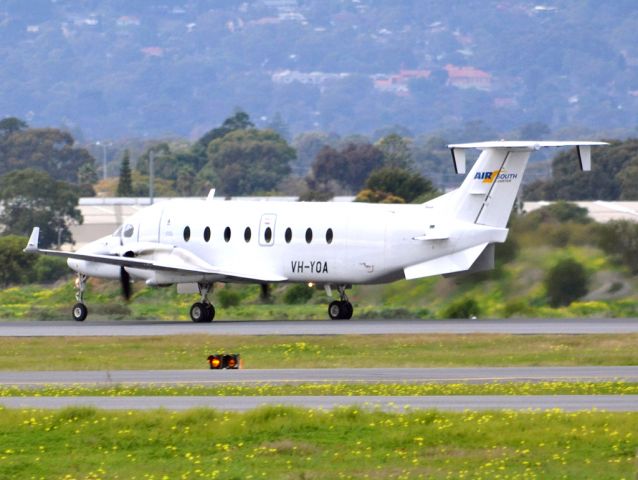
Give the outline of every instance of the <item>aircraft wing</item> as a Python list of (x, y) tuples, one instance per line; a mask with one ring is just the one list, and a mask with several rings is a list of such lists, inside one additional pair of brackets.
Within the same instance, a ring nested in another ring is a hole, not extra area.
[(184, 259), (178, 258), (161, 261), (143, 259), (132, 257), (125, 257), (117, 255), (109, 255), (89, 253), (71, 252), (38, 248), (39, 236), (39, 227), (34, 227), (27, 245), (24, 251), (28, 253), (39, 253), (47, 255), (69, 258), (130, 268), (188, 274), (213, 275), (238, 280), (247, 280), (259, 282), (280, 282), (288, 279), (280, 275), (267, 272), (248, 271), (220, 268), (210, 265), (198, 258), (196, 264), (189, 265)]

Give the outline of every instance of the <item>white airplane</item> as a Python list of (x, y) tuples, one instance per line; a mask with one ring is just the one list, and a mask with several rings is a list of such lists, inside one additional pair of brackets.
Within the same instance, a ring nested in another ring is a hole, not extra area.
[(439, 275), (478, 271), (494, 267), (494, 243), (505, 241), (508, 233), (506, 226), (531, 152), (544, 147), (577, 146), (582, 170), (591, 170), (591, 147), (606, 143), (573, 141), (496, 141), (450, 145), (456, 173), (465, 173), (466, 149), (478, 149), (482, 152), (459, 188), (423, 204), (416, 205), (315, 202), (213, 202), (214, 189), (207, 199), (172, 200), (150, 206), (133, 215), (111, 235), (95, 241), (74, 252), (39, 249), (38, 245), (39, 227), (34, 228), (25, 251), (67, 257), (68, 266), (78, 273), (76, 303), (71, 311), (75, 320), (82, 321), (88, 316), (83, 296), (88, 276), (121, 280), (124, 297), (130, 297), (130, 280), (142, 280), (151, 287), (176, 284), (180, 293), (200, 293), (200, 300), (192, 305), (189, 315), (194, 322), (211, 322), (216, 312), (208, 297), (215, 282), (270, 283), (311, 283), (324, 287), (328, 296), (332, 296), (332, 287), (337, 289), (340, 299), (329, 303), (328, 312), (331, 319), (350, 319), (354, 311), (345, 291), (355, 284), (374, 284)]

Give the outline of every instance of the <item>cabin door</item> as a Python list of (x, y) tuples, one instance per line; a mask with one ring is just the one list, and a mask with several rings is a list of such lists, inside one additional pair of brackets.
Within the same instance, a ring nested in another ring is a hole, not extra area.
[(275, 234), (276, 214), (264, 214), (261, 218), (259, 232), (259, 244), (263, 246), (272, 246), (274, 243)]

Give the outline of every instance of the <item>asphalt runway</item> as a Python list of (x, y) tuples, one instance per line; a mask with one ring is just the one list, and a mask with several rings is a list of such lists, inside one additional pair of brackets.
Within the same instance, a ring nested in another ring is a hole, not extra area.
[(72, 336), (151, 336), (192, 334), (203, 335), (343, 335), (347, 334), (362, 335), (408, 334), (472, 334), (477, 333), (492, 334), (617, 334), (638, 333), (638, 318), (585, 318), (583, 319), (526, 319), (472, 320), (368, 320), (322, 321), (216, 321), (210, 324), (197, 324), (190, 322), (126, 321), (77, 322), (69, 321), (40, 321), (6, 322), (0, 323), (0, 336), (11, 337)]
[(10, 408), (55, 409), (73, 406), (89, 406), (110, 410), (144, 410), (153, 409), (182, 410), (205, 407), (222, 410), (245, 411), (265, 405), (276, 405), (295, 406), (316, 409), (331, 409), (342, 406), (359, 406), (366, 409), (380, 409), (386, 411), (400, 412), (418, 409), (434, 409), (450, 411), (509, 409), (516, 410), (536, 410), (559, 409), (567, 411), (592, 410), (592, 409), (621, 412), (638, 411), (638, 402), (636, 396), (596, 395), (550, 395), (528, 396), (482, 396), (395, 396), (390, 397), (360, 396), (300, 396), (278, 397), (206, 397), (202, 396), (172, 397), (6, 397), (0, 398), (0, 405)]
[(326, 369), (287, 369), (189, 370), (48, 371), (0, 372), (0, 386), (29, 386), (85, 384), (105, 386), (117, 384), (162, 385), (193, 384), (200, 385), (237, 384), (336, 383), (417, 383), (436, 382), (440, 383), (461, 382), (475, 383), (560, 381), (579, 382), (587, 381), (594, 382), (613, 381), (638, 382), (638, 366), (587, 366), (583, 367), (493, 367), (427, 368), (348, 368)]

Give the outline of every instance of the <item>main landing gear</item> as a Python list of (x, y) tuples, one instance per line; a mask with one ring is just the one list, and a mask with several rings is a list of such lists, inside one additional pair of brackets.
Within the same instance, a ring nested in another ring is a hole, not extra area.
[(77, 289), (76, 294), (76, 299), (77, 303), (73, 306), (72, 313), (73, 319), (80, 322), (85, 320), (88, 314), (88, 310), (86, 306), (83, 302), (83, 297), (84, 291), (86, 287), (87, 276), (79, 273), (75, 284)]
[(340, 300), (331, 302), (329, 305), (328, 310), (329, 315), (332, 320), (347, 320), (352, 318), (353, 312), (353, 307), (347, 297), (345, 293), (345, 286), (341, 285), (338, 289), (340, 297)]
[(215, 316), (215, 309), (208, 299), (208, 294), (212, 289), (212, 284), (202, 284), (198, 284), (201, 297), (201, 301), (193, 304), (190, 310), (190, 316), (193, 322), (198, 323), (208, 323), (212, 322)]

